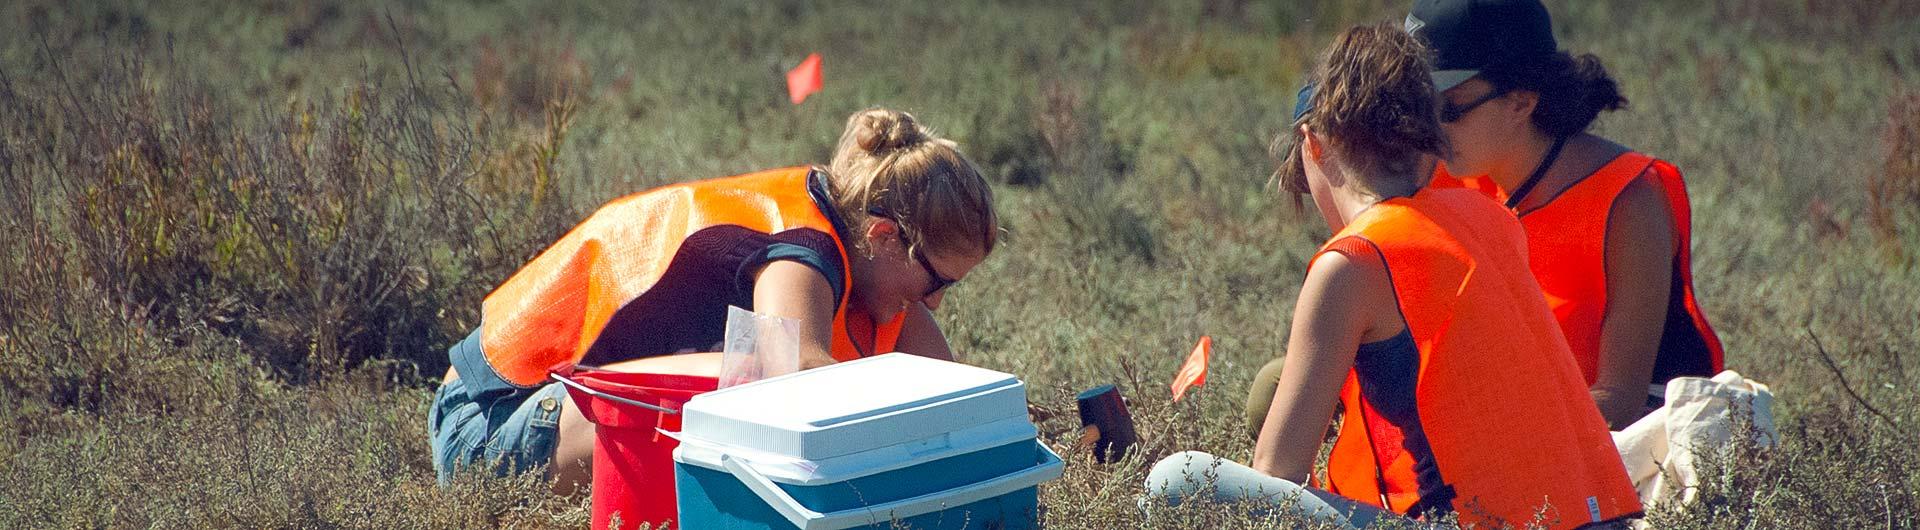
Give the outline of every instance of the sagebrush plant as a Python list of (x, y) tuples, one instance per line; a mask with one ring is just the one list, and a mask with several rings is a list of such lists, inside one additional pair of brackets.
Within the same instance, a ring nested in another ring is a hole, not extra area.
[(1885, 163), (1869, 180), (1870, 192), (1868, 207), (1872, 227), (1887, 249), (1895, 266), (1914, 267), (1920, 260), (1920, 234), (1911, 228), (1920, 222), (1920, 181), (1920, 88), (1904, 87), (1888, 101), (1886, 125), (1881, 134)]
[[(1155, 460), (1191, 448), (1246, 462), (1253, 446), (1239, 415), (1254, 370), (1280, 352), (1298, 281), (1326, 228), (1264, 185), (1273, 167), (1264, 147), (1286, 128), (1298, 78), (1335, 30), (1404, 16), (1405, 2), (1224, 0), (1022, 3), (604, 2), (378, 3), (355, 0), (228, 5), (30, 0), (0, 5), (0, 403), (0, 527), (585, 527), (587, 498), (552, 499), (538, 478), (466, 476), (439, 487), (430, 468), (424, 419), (450, 343), (476, 325), (481, 297), (600, 202), (654, 185), (824, 160), (847, 113), (876, 104), (908, 110), (959, 144), (995, 181), (1008, 244), (955, 288), (937, 315), (962, 360), (1022, 376), (1035, 403), (1058, 413), (1040, 424), (1043, 441), (1068, 454), (1066, 476), (1040, 488), (1048, 528), (1306, 528), (1321, 523), (1197, 503), (1143, 513), (1136, 500)], [(1686, 173), (1693, 203), (1695, 284), (1736, 370), (1773, 386), (1781, 436), (1775, 447), (1737, 443), (1708, 459), (1696, 503), (1650, 510), (1656, 528), (1917, 527), (1920, 453), (1914, 446), (1920, 318), (1913, 87), (1920, 86), (1920, 11), (1906, 1), (1717, 0), (1692, 4), (1550, 2), (1563, 48), (1600, 55), (1633, 105), (1599, 120), (1601, 134), (1674, 162)], [(1074, 451), (1073, 393), (1111, 382), (1130, 398), (1143, 443), (1122, 461), (1102, 465)], [(1201, 334), (1216, 340), (1209, 382), (1175, 404), (1165, 383)], [(825, 56), (826, 88), (798, 107), (785, 100), (782, 72), (813, 51)]]

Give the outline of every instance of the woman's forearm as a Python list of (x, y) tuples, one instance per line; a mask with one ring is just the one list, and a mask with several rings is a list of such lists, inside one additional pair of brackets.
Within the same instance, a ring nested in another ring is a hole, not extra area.
[(1647, 388), (1652, 378), (1668, 308), (1676, 243), (1665, 200), (1656, 185), (1644, 179), (1631, 183), (1621, 193), (1610, 216), (1605, 247), (1607, 298), (1596, 362), (1596, 376), (1590, 390), (1600, 411), (1612, 428), (1621, 429), (1638, 418), (1645, 404)]

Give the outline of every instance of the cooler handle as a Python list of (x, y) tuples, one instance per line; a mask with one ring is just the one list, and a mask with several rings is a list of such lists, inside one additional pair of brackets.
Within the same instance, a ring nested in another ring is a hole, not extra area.
[(954, 488), (875, 505), (858, 507), (829, 513), (815, 512), (805, 507), (769, 479), (742, 460), (723, 454), (720, 459), (721, 464), (760, 498), (801, 530), (839, 530), (851, 527), (877, 525), (896, 518), (904, 519), (932, 512), (945, 507), (959, 506), (1005, 494), (1058, 477), (1065, 466), (1058, 456), (1043, 444), (1036, 444), (1043, 453), (1044, 459), (1037, 465), (985, 481), (963, 485)]
[(628, 405), (644, 408), (665, 414), (680, 414), (679, 410), (667, 408), (656, 405), (609, 394), (591, 388), (574, 381), (557, 373), (550, 373), (549, 378), (569, 387), (594, 397)]

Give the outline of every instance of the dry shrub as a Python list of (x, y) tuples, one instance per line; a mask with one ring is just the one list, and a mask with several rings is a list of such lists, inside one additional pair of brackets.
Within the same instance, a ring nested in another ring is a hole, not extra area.
[(1862, 28), (1878, 29), (1888, 27), (1883, 21), (1898, 20), (1913, 20), (1920, 16), (1920, 4), (1906, 0), (1856, 0), (1834, 1), (1802, 0), (1716, 0), (1708, 4), (1712, 18), (1730, 24), (1744, 24), (1761, 31), (1768, 37), (1795, 39), (1813, 37), (1869, 40), (1874, 34)]
[(1884, 158), (1880, 171), (1868, 177), (1868, 211), (1871, 224), (1882, 243), (1900, 262), (1911, 265), (1914, 259), (1913, 252), (1920, 251), (1920, 90), (1901, 90), (1889, 101), (1887, 121), (1881, 133)]
[(1033, 123), (1045, 148), (1052, 173), (1046, 181), (1047, 190), (1061, 208), (1042, 215), (1040, 219), (1064, 224), (1075, 236), (1074, 240), (1092, 249), (1136, 258), (1151, 264), (1157, 259), (1160, 247), (1156, 234), (1145, 217), (1124, 203), (1120, 187), (1131, 169), (1134, 147), (1116, 141), (1108, 133), (1097, 94), (1075, 82), (1054, 78), (1042, 83)]
[[(443, 347), (477, 323), (475, 301), (575, 216), (570, 198), (553, 183), (559, 148), (572, 114), (572, 103), (553, 104), (546, 128), (521, 141), (514, 132), (477, 126), (456, 97), (415, 83), (393, 88), (372, 80), (352, 87), (334, 99), (247, 110), (214, 104), (208, 88), (183, 75), (153, 69), (157, 62), (133, 53), (97, 63), (49, 55), (30, 83), (10, 74), (0, 95), (7, 140), (0, 147), (0, 171), (8, 178), (0, 207), (15, 214), (0, 220), (8, 236), (0, 251), (22, 275), (0, 290), (6, 307), (41, 307), (38, 315), (10, 309), (5, 329), (81, 331), (44, 320), (50, 316), (118, 313), (165, 330), (207, 328), (237, 339), (263, 364), (293, 381), (337, 373), (375, 358), (403, 358), (431, 370), (444, 365)], [(52, 292), (86, 294), (94, 299), (46, 298)], [(64, 342), (85, 344), (90, 338), (73, 334)]]
[(588, 63), (580, 59), (572, 46), (553, 46), (526, 42), (520, 39), (483, 37), (478, 43), (472, 68), (470, 96), (483, 109), (502, 109), (517, 117), (535, 117), (550, 111), (549, 106), (554, 101), (570, 100), (594, 90), (592, 70)]
[(477, 323), (478, 298), (572, 221), (571, 198), (553, 182), (572, 104), (557, 102), (545, 127), (529, 132), (479, 125), (457, 93), (408, 82), (395, 87), (370, 79), (327, 99), (247, 108), (215, 102), (210, 88), (167, 67), (172, 61), (131, 54), (100, 58), (45, 53), (25, 72), (0, 64), (0, 212), (0, 323), (0, 426), (0, 527), (578, 527), (587, 524), (586, 500), (552, 498), (540, 477), (463, 477), (444, 487), (434, 485), (424, 427), (426, 395), (411, 385), (445, 368), (445, 345)]
[(1098, 106), (1098, 98), (1081, 84), (1058, 78), (1051, 78), (1042, 83), (1039, 93), (1039, 111), (1034, 116), (1034, 127), (1043, 141), (1052, 167), (1057, 172), (1075, 173), (1093, 179), (1118, 180), (1126, 175), (1131, 166), (1132, 152), (1124, 146), (1119, 145), (1107, 134), (1105, 120)]
[(1048, 176), (1049, 162), (1044, 140), (1033, 123), (1032, 107), (1027, 98), (1010, 98), (1003, 105), (984, 109), (971, 115), (971, 129), (975, 133), (969, 138), (968, 153), (982, 166), (989, 178), (994, 178), (998, 183), (1017, 186), (1032, 186), (1046, 183)]
[[(1649, 512), (1648, 521), (1656, 528), (1681, 530), (1735, 528), (1824, 528), (1846, 520), (1851, 527), (1914, 528), (1917, 522), (1909, 515), (1920, 508), (1920, 478), (1911, 473), (1920, 467), (1920, 451), (1912, 445), (1906, 428), (1859, 414), (1850, 407), (1830, 403), (1780, 425), (1778, 446), (1767, 447), (1750, 437), (1741, 438), (1698, 461), (1701, 484), (1697, 503), (1684, 506), (1663, 506)], [(1895, 416), (1911, 418), (1914, 411), (1910, 403)]]

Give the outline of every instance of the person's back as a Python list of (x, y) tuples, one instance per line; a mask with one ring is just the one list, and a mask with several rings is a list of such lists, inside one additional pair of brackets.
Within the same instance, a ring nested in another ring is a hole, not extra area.
[(1539, 512), (1548, 528), (1572, 527), (1637, 515), (1640, 507), (1597, 411), (1585, 401), (1585, 387), (1533, 278), (1526, 271), (1526, 240), (1519, 223), (1498, 204), (1469, 189), (1426, 189), (1413, 196), (1381, 202), (1360, 215), (1325, 247), (1353, 259), (1382, 261), (1414, 347), (1391, 359), (1392, 353), (1357, 357), (1342, 394), (1345, 422), (1328, 463), (1329, 491), (1364, 501), (1378, 498), (1387, 510), (1401, 513), (1456, 512), (1463, 522), (1525, 525)]

